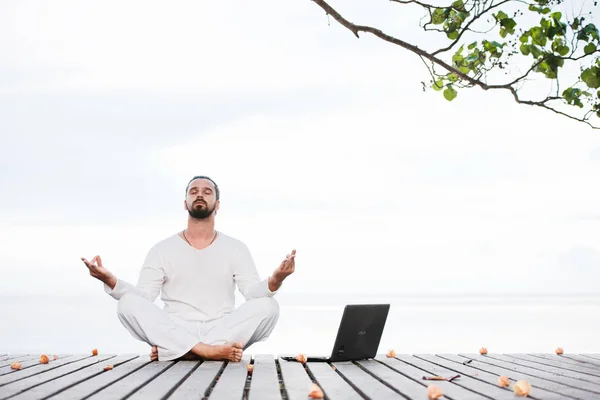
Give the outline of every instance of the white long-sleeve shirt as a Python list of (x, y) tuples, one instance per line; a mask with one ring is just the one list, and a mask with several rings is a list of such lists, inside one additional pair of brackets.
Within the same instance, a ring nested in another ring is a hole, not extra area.
[(154, 302), (162, 290), (161, 299), (164, 304), (164, 311), (186, 320), (195, 321), (207, 321), (221, 317), (235, 309), (235, 285), (247, 300), (260, 297), (273, 296), (276, 292), (269, 291), (268, 279), (261, 280), (248, 247), (241, 241), (218, 231), (215, 241), (205, 249), (199, 250), (192, 247), (179, 235), (175, 234), (159, 242), (150, 249), (142, 266), (136, 287), (120, 278), (112, 291), (108, 285), (104, 286), (106, 293), (118, 300), (127, 292), (132, 291)]

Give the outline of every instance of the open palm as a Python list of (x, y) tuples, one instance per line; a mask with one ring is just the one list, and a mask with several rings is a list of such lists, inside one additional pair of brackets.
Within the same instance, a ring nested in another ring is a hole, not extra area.
[(275, 270), (274, 274), (280, 282), (290, 275), (295, 271), (295, 263), (296, 249), (291, 252), (292, 253), (287, 255), (285, 259), (281, 262), (280, 266)]
[(101, 258), (98, 254), (90, 261), (82, 257), (81, 259), (88, 268), (90, 275), (102, 281), (104, 281), (111, 273), (103, 266)]

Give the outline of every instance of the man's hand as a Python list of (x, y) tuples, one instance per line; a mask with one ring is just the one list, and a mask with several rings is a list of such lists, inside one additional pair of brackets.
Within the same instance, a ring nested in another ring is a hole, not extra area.
[(295, 271), (295, 260), (296, 250), (294, 249), (291, 253), (287, 255), (285, 259), (281, 262), (280, 266), (276, 269), (269, 280), (269, 289), (272, 291), (278, 290), (284, 280)]
[(90, 261), (89, 261), (82, 257), (81, 259), (89, 269), (90, 275), (98, 279), (109, 286), (112, 290), (116, 286), (117, 280), (115, 276), (111, 273), (102, 265), (102, 261), (100, 256), (96, 256)]

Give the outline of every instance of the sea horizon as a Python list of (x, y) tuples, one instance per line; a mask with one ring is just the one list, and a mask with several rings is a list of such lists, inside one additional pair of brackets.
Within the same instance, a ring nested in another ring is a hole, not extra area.
[[(600, 353), (600, 344), (597, 340), (597, 333), (600, 329), (600, 319), (589, 316), (600, 315), (600, 294), (474, 294), (470, 293), (436, 294), (335, 293), (323, 295), (312, 293), (280, 293), (276, 295), (281, 309), (279, 321), (271, 337), (264, 342), (256, 343), (246, 351), (252, 354), (270, 353), (275, 354), (304, 353), (328, 355), (333, 344), (345, 304), (390, 304), (390, 310), (378, 352), (384, 352), (392, 348), (399, 353), (439, 353), (476, 352), (483, 345), (491, 352), (539, 352), (550, 353), (560, 345), (567, 352)], [(82, 296), (64, 294), (56, 296), (42, 295), (0, 295), (0, 351), (13, 353), (48, 352), (55, 354), (85, 353), (96, 347), (106, 353), (148, 353), (149, 346), (133, 339), (120, 323), (116, 315), (117, 302), (103, 292)], [(239, 296), (237, 306), (244, 299)]]

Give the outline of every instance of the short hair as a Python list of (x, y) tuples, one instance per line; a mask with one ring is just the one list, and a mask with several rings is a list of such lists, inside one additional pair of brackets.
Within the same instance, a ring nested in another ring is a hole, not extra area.
[(207, 176), (194, 176), (188, 183), (186, 187), (186, 191), (185, 192), (187, 197), (187, 195), (190, 185), (194, 180), (199, 179), (204, 179), (208, 180), (214, 184), (216, 195), (216, 200), (220, 200), (220, 191), (218, 186), (214, 180)]

